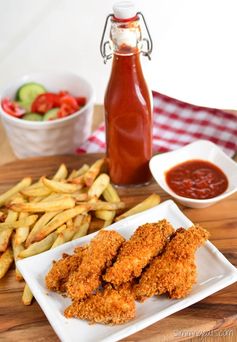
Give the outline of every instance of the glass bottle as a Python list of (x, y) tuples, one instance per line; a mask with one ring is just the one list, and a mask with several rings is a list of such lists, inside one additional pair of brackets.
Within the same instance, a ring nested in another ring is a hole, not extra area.
[(152, 155), (152, 110), (151, 97), (141, 67), (140, 58), (143, 42), (140, 21), (140, 16), (136, 12), (133, 4), (129, 2), (124, 2), (113, 5), (114, 13), (111, 17), (110, 44), (113, 55), (113, 59), (112, 70), (105, 95), (104, 104), (105, 111), (107, 158), (108, 169), (112, 182), (117, 185), (136, 185), (148, 183), (151, 177), (149, 169), (149, 161)]

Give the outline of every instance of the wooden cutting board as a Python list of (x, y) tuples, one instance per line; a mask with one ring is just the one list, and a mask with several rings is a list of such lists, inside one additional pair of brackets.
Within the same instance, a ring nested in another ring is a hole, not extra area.
[[(236, 283), (190, 307), (168, 317), (145, 329), (123, 340), (124, 341), (179, 341), (185, 339), (180, 335), (182, 331), (186, 333), (191, 332), (191, 337), (196, 332), (225, 328), (237, 324), (237, 283)], [(36, 301), (29, 307), (22, 306), (21, 299), (23, 284), (16, 281), (12, 269), (0, 282), (0, 340), (6, 342), (19, 341), (59, 341)], [(195, 223), (199, 223), (211, 232), (211, 242), (222, 252), (231, 263), (237, 266), (237, 193), (223, 201), (209, 208), (203, 209), (192, 209), (181, 207), (184, 213)], [(84, 163), (91, 163), (100, 157), (100, 153), (80, 156), (62, 156), (35, 158), (13, 162), (0, 167), (0, 194), (27, 175), (37, 178), (43, 175), (52, 175), (63, 161), (69, 169), (77, 168)], [(163, 192), (156, 183), (152, 183), (145, 187), (139, 187), (119, 190), (120, 195), (128, 208), (136, 204), (153, 192), (159, 193), (163, 201), (169, 199), (168, 195)]]

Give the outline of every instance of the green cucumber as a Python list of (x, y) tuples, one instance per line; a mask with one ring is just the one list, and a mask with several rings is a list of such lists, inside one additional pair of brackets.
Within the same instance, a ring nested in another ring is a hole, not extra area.
[(45, 113), (43, 117), (43, 121), (47, 121), (57, 119), (57, 115), (60, 108), (54, 108), (50, 110)]
[(23, 120), (34, 121), (41, 121), (43, 120), (43, 116), (37, 113), (29, 113), (25, 114), (22, 118)]
[(30, 113), (31, 109), (31, 103), (32, 105), (31, 101), (30, 103), (22, 101), (16, 101), (18, 105), (22, 108), (26, 110), (26, 112)]
[(16, 96), (16, 100), (27, 103), (32, 103), (38, 95), (39, 95), (46, 92), (46, 89), (40, 84), (31, 82), (23, 85), (17, 90)]

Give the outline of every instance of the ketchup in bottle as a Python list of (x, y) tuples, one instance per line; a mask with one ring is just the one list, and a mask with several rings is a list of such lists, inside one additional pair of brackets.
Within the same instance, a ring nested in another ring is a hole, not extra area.
[[(112, 182), (117, 185), (135, 185), (148, 183), (151, 177), (149, 169), (149, 161), (152, 155), (152, 108), (150, 92), (145, 81), (142, 70), (140, 60), (140, 55), (142, 51), (142, 38), (140, 22), (140, 17), (141, 13), (136, 13), (133, 3), (127, 2), (122, 2), (114, 5), (113, 9), (115, 13), (107, 18), (111, 17), (110, 44), (112, 51), (113, 59), (112, 70), (105, 96), (104, 104), (105, 110), (107, 158), (108, 169)], [(111, 55), (107, 56), (104, 47), (104, 57), (108, 59)]]

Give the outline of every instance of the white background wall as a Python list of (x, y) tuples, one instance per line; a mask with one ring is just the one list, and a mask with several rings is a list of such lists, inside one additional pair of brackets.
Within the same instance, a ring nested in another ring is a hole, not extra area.
[[(237, 18), (237, 0), (135, 0), (138, 9), (142, 11), (147, 19), (154, 43), (154, 50), (151, 63), (143, 58), (144, 72), (151, 88), (184, 100), (199, 104), (227, 108), (237, 108)], [(97, 103), (102, 103), (104, 92), (109, 75), (111, 63), (104, 65), (99, 52), (99, 44), (106, 15), (111, 12), (114, 0), (37, 0), (0, 0), (0, 87), (22, 74), (33, 71), (46, 70), (69, 70), (80, 74), (88, 79), (94, 84), (97, 95)]]

